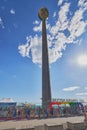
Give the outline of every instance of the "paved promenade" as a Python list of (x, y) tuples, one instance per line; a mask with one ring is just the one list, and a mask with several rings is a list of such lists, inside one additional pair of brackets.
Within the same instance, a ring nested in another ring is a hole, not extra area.
[(33, 128), (35, 126), (47, 124), (50, 125), (57, 125), (62, 124), (67, 122), (76, 123), (80, 123), (84, 121), (84, 117), (83, 116), (80, 116), (76, 117), (68, 117), (64, 118), (66, 117), (56, 118), (41, 119), (26, 120), (17, 121), (13, 120), (15, 121), (4, 121), (0, 122), (0, 130), (1, 130), (8, 128), (6, 129), (14, 128), (18, 128), (16, 129), (21, 128)]

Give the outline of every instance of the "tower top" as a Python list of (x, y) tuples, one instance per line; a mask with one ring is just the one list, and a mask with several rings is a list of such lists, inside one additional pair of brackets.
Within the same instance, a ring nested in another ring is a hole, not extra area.
[(44, 7), (40, 9), (38, 13), (39, 18), (42, 20), (46, 19), (49, 15), (49, 13), (47, 9), (47, 8)]

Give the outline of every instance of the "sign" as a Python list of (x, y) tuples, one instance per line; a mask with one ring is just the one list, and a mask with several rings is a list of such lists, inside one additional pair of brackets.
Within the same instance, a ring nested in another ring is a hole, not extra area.
[(54, 98), (53, 97), (52, 102), (78, 102), (78, 100), (76, 99), (65, 99), (57, 98), (59, 99)]

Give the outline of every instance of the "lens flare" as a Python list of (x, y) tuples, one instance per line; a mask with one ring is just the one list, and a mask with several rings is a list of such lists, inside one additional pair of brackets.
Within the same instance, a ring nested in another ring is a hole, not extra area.
[(78, 58), (78, 64), (82, 66), (87, 66), (87, 55), (80, 55)]

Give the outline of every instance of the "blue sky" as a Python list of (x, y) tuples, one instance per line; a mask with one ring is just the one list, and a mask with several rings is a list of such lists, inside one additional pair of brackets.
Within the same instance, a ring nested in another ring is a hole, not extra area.
[(87, 100), (87, 42), (87, 0), (72, 0), (74, 1), (66, 0), (36, 0), (0, 0), (0, 98), (13, 98), (15, 101), (22, 102), (28, 101), (26, 102), (41, 103), (42, 82), (41, 53), (42, 42), (41, 41), (41, 22), (38, 16), (38, 10), (42, 7), (47, 7), (49, 11), (49, 17), (46, 22), (47, 29), (48, 45), (49, 51), (50, 73), (51, 86), (52, 94), (52, 98), (74, 98), (79, 99), (79, 98)]

